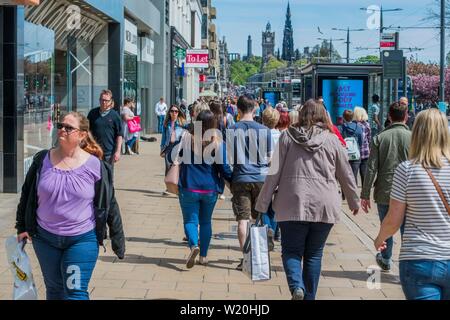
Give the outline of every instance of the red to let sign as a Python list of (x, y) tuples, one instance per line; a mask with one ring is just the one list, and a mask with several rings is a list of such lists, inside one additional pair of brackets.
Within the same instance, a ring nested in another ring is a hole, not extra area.
[(187, 50), (186, 53), (186, 62), (185, 67), (190, 68), (208, 68), (209, 66), (209, 50)]
[(381, 49), (386, 50), (394, 50), (396, 46), (396, 43), (395, 34), (388, 34), (386, 33), (381, 35), (380, 46)]

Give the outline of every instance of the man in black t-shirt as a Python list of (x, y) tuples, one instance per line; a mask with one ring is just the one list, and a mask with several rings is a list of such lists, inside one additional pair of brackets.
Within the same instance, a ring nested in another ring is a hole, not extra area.
[(95, 139), (103, 149), (105, 161), (114, 164), (120, 160), (122, 142), (123, 140), (123, 134), (122, 121), (118, 113), (113, 109), (112, 92), (109, 90), (103, 90), (100, 96), (100, 107), (94, 109), (89, 112), (88, 117), (90, 124), (90, 130)]

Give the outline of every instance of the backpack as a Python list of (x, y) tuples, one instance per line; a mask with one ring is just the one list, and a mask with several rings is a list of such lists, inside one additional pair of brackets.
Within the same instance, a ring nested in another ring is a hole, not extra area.
[(344, 139), (346, 143), (347, 147), (347, 151), (349, 159), (349, 161), (353, 161), (360, 160), (361, 157), (359, 147), (356, 139), (353, 135), (353, 137), (349, 137)]
[(356, 130), (350, 137), (346, 128), (344, 127), (342, 131), (343, 131), (344, 140), (345, 140), (347, 147), (347, 151), (349, 159), (349, 161), (356, 161), (361, 159), (360, 150), (359, 145), (355, 136)]

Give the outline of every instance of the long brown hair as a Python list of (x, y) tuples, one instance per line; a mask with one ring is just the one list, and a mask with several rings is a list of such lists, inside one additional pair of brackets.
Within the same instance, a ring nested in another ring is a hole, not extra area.
[(90, 127), (88, 118), (83, 114), (79, 112), (71, 112), (61, 116), (61, 122), (68, 116), (70, 115), (76, 118), (79, 122), (79, 130), (82, 132), (86, 132), (87, 134), (86, 138), (81, 142), (80, 146), (82, 149), (90, 154), (95, 156), (101, 160), (103, 160), (104, 153), (101, 147), (96, 141), (92, 135), (90, 131)]
[(333, 133), (333, 128), (331, 124), (326, 110), (324, 106), (318, 100), (311, 99), (306, 102), (302, 108), (299, 113), (299, 121), (295, 126), (300, 128), (301, 127), (308, 129), (312, 128), (314, 126), (318, 125), (324, 129), (328, 130)]
[(164, 127), (167, 127), (169, 123), (171, 120), (170, 114), (170, 110), (175, 107), (178, 111), (178, 115), (177, 120), (179, 125), (182, 126), (186, 123), (185, 122), (184, 114), (181, 110), (179, 106), (175, 104), (174, 104), (169, 108), (168, 108), (164, 122)]

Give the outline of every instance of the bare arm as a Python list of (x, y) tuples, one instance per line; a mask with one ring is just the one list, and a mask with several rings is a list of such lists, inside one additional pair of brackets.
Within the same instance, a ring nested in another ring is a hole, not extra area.
[(390, 201), (388, 214), (383, 221), (378, 235), (374, 243), (377, 250), (382, 250), (385, 246), (385, 241), (396, 233), (400, 228), (404, 221), (406, 210), (406, 203), (403, 203), (397, 200), (391, 199)]

